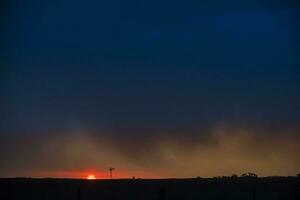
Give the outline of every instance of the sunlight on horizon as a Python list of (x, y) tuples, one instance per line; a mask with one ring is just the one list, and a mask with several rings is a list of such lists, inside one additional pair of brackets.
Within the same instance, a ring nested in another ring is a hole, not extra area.
[(95, 175), (91, 174), (89, 175), (88, 175), (86, 179), (89, 180), (95, 180), (96, 179)]

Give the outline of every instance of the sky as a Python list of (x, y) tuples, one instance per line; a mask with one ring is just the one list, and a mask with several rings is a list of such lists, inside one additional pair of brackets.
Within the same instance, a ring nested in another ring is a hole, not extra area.
[(254, 172), (261, 176), (280, 175), (294, 175), (300, 172), (299, 144), (300, 132), (300, 29), (298, 25), (300, 4), (295, 1), (222, 0), (202, 1), (154, 0), (150, 1), (128, 0), (95, 1), (63, 0), (29, 0), (25, 2), (11, 0), (0, 3), (0, 177), (56, 177), (83, 178), (89, 173), (94, 173), (100, 178), (108, 178), (108, 168), (114, 166), (116, 178), (133, 177), (152, 178), (175, 177), (209, 177)]

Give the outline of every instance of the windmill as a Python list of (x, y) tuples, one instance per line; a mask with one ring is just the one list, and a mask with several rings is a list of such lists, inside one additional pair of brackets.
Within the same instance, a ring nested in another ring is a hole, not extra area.
[(110, 179), (114, 178), (113, 177), (113, 173), (112, 172), (116, 169), (112, 167), (110, 167), (109, 170), (110, 175)]

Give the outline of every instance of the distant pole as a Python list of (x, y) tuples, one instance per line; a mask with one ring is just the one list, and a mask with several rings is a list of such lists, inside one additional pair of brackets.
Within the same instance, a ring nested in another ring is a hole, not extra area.
[(110, 167), (109, 170), (110, 175), (110, 179), (114, 178), (113, 177), (113, 170), (115, 170), (115, 168)]

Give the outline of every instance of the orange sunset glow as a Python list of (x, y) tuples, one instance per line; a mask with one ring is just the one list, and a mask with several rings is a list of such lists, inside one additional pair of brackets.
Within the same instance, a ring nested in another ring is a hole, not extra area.
[(88, 175), (86, 179), (89, 180), (95, 180), (96, 179), (95, 175), (91, 174), (89, 175)]
[[(78, 179), (95, 180), (110, 179), (110, 177), (109, 170), (104, 168), (105, 169), (85, 170), (67, 170), (59, 171), (61, 170), (45, 171), (35, 171), (27, 170), (21, 171), (16, 175), (23, 178), (25, 174), (30, 174), (30, 177), (35, 178), (57, 178)], [(164, 174), (154, 171), (130, 170), (117, 170), (113, 172), (113, 178), (116, 179), (126, 179), (135, 177), (136, 178), (162, 178), (167, 177)], [(8, 177), (12, 177), (14, 175), (11, 175), (9, 171), (5, 173), (8, 173)]]

